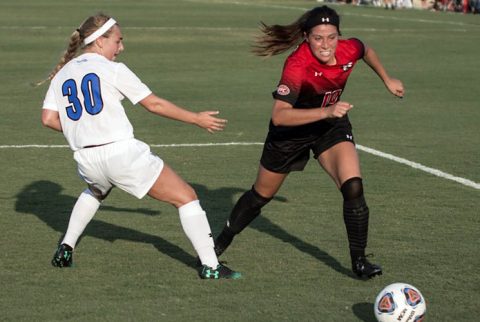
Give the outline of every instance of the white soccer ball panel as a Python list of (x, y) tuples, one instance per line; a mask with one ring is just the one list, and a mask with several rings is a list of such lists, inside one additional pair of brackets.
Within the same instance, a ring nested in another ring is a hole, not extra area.
[(394, 283), (387, 286), (379, 292), (376, 298), (374, 306), (374, 312), (375, 316), (379, 322), (420, 322), (424, 321), (426, 309), (425, 299), (419, 290), (415, 287), (406, 283)]

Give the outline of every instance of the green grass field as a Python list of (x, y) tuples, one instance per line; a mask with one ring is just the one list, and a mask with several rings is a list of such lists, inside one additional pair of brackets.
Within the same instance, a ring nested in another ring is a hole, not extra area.
[[(175, 208), (147, 197), (142, 201), (115, 189), (88, 227), (76, 250), (74, 269), (56, 270), (49, 263), (57, 242), (66, 229), (72, 205), (85, 186), (77, 176), (75, 163), (62, 135), (41, 127), (40, 120), (41, 107), (47, 86), (34, 88), (30, 84), (44, 78), (57, 62), (70, 34), (87, 16), (103, 10), (121, 23), (126, 50), (120, 57), (157, 94), (193, 110), (219, 109), (230, 124), (224, 132), (213, 135), (194, 127), (158, 117), (126, 102), (125, 107), (139, 138), (152, 145), (152, 149), (195, 187), (215, 234), (220, 231), (236, 199), (253, 183), (262, 147), (255, 143), (264, 141), (271, 109), (271, 94), (281, 74), (284, 55), (265, 60), (253, 56), (249, 51), (259, 23), (289, 23), (318, 2), (312, 1), (263, 0), (65, 1), (2, 0), (0, 7), (0, 101), (0, 166), (2, 170), (0, 216), (0, 321), (375, 321), (372, 308), (376, 295), (387, 284), (404, 281), (419, 287), (427, 301), (427, 321), (476, 321), (480, 312), (479, 289), (480, 189), (479, 72), (480, 50), (480, 21), (478, 16), (409, 10), (388, 11), (372, 7), (334, 6), (342, 16), (342, 36), (359, 38), (376, 50), (391, 75), (404, 81), (407, 94), (401, 101), (388, 94), (380, 80), (361, 62), (352, 74), (343, 99), (356, 105), (350, 114), (358, 144), (442, 171), (439, 176), (360, 150), (367, 201), (371, 210), (369, 249), (384, 269), (384, 275), (366, 282), (352, 278), (341, 209), (341, 194), (313, 160), (302, 173), (293, 173), (260, 217), (238, 237), (223, 257), (229, 266), (242, 272), (245, 278), (234, 281), (202, 281), (196, 276), (194, 251), (182, 231)], [(202, 145), (204, 143), (251, 142), (247, 145)], [(462, 182), (451, 181), (441, 173), (460, 178)], [(26, 147), (30, 145), (49, 145), (53, 147)]]

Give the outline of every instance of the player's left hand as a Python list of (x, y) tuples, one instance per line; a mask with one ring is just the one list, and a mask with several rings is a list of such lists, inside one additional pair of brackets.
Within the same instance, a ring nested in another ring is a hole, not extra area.
[(197, 120), (196, 124), (200, 127), (201, 127), (207, 130), (208, 132), (213, 133), (217, 131), (222, 131), (225, 127), (228, 121), (225, 119), (219, 118), (215, 116), (219, 114), (219, 111), (205, 111), (197, 113)]
[(394, 95), (398, 97), (403, 98), (403, 97), (405, 93), (403, 84), (400, 80), (392, 78), (389, 78), (386, 82), (385, 80), (385, 85), (390, 92)]

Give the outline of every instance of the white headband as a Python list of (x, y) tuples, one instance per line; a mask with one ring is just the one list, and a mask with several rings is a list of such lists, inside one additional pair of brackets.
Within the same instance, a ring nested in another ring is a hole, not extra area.
[(84, 39), (84, 45), (87, 45), (91, 43), (104, 34), (114, 25), (116, 24), (116, 21), (112, 18), (111, 17), (108, 21), (93, 33), (89, 36)]

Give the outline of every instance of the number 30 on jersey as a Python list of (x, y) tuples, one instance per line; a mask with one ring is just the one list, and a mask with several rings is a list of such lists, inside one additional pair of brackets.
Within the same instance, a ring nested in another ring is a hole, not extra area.
[(100, 86), (100, 81), (99, 76), (93, 73), (89, 73), (83, 77), (80, 86), (81, 91), (83, 95), (83, 105), (78, 96), (78, 89), (77, 84), (73, 79), (69, 79), (64, 82), (62, 86), (62, 94), (67, 97), (70, 104), (69, 106), (65, 107), (67, 115), (72, 121), (78, 121), (81, 117), (84, 110), (91, 115), (95, 115), (101, 112), (103, 108), (103, 103)]

